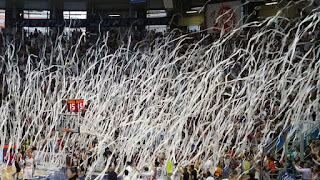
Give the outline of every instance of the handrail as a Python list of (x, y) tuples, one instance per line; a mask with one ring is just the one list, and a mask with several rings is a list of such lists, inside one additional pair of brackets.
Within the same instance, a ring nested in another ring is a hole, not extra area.
[[(265, 151), (266, 152), (270, 151), (270, 150), (276, 146), (280, 140), (280, 137), (283, 135), (288, 134), (285, 132), (287, 132), (293, 127), (290, 125), (288, 125), (282, 132), (280, 136), (277, 138), (276, 138), (270, 143), (266, 146)], [(280, 150), (283, 145), (279, 148)]]
[(277, 169), (273, 169), (271, 170), (276, 172), (274, 173), (271, 172), (267, 174), (271, 175), (269, 176), (276, 176), (277, 178), (275, 179), (281, 179), (281, 173), (287, 170), (285, 169), (287, 168), (275, 168)]
[[(303, 133), (303, 140), (305, 140), (307, 138), (318, 129), (320, 128), (320, 125), (319, 124), (317, 125), (312, 128), (310, 129), (312, 130), (308, 130)], [(289, 148), (291, 149), (287, 149), (290, 151), (300, 143), (300, 141), (296, 141), (294, 142), (293, 142), (291, 147)]]
[[(304, 136), (304, 138), (308, 137), (318, 129), (320, 128), (320, 125), (318, 124), (316, 125), (308, 132), (308, 129), (305, 133)], [(308, 133), (307, 135), (307, 131)]]
[[(278, 147), (280, 148), (276, 150), (275, 153), (276, 154), (281, 150), (282, 150), (285, 144), (285, 142), (284, 143), (280, 146), (282, 147)], [(291, 136), (288, 140), (287, 137), (286, 137), (285, 141), (287, 141), (289, 140), (290, 142), (294, 137), (295, 136)]]
[[(281, 151), (286, 143), (287, 142), (291, 142), (293, 143), (292, 144), (288, 150), (288, 152), (292, 152), (292, 149), (298, 145), (299, 145), (300, 141), (296, 141), (292, 142), (294, 138), (296, 136), (291, 136), (288, 140), (287, 137), (287, 133), (292, 127), (293, 126), (289, 125), (281, 132), (281, 136), (278, 137), (276, 138), (270, 143), (265, 147), (264, 152), (268, 152), (273, 149), (274, 149), (273, 153), (276, 154), (278, 154), (279, 151)], [(318, 129), (320, 128), (320, 124), (316, 124), (315, 126), (309, 129), (304, 132), (303, 133), (303, 139), (305, 140), (307, 138)], [(280, 141), (280, 138), (282, 137), (284, 138), (284, 142), (283, 143), (280, 147), (276, 147)], [(302, 124), (304, 124), (303, 122)]]
[[(276, 146), (279, 141), (280, 141), (280, 137), (283, 135), (285, 135), (284, 142), (282, 146), (275, 150), (275, 154), (283, 148), (288, 141), (292, 141), (292, 139), (296, 136), (291, 136), (288, 140), (286, 136), (286, 135), (288, 131), (293, 127), (289, 125), (283, 132), (282, 130), (281, 136), (280, 136), (272, 141), (272, 142), (268, 144), (264, 150), (267, 152)], [(316, 124), (315, 126), (309, 129), (302, 133), (303, 141), (310, 137), (310, 135), (314, 133), (317, 129), (320, 131), (320, 124)], [(277, 173), (271, 174), (269, 175), (273, 175), (277, 176), (277, 179), (280, 179), (281, 177), (281, 172), (285, 171), (287, 169), (285, 168), (279, 168), (274, 170), (279, 172)], [(290, 152), (291, 152), (292, 148), (293, 148), (301, 141), (294, 141), (291, 146), (287, 153)], [(309, 154), (305, 156), (307, 157), (311, 155)]]

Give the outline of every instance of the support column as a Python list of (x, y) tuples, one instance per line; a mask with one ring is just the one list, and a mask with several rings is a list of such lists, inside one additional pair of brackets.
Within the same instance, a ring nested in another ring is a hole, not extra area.
[(54, 36), (52, 37), (56, 37), (56, 35), (62, 33), (64, 29), (65, 28), (59, 25), (63, 23), (63, 2), (59, 1), (56, 1), (52, 0), (51, 3), (50, 16), (50, 20), (51, 20), (56, 23), (50, 30), (50, 34)]
[(90, 22), (94, 22), (98, 19), (100, 19), (100, 15), (99, 17), (98, 12), (96, 12), (94, 4), (90, 2), (88, 2), (87, 9), (87, 19), (88, 25), (86, 27), (86, 32), (95, 33), (99, 33), (98, 27), (92, 27), (90, 26)]
[[(18, 31), (22, 32), (21, 31), (21, 28), (18, 28), (17, 30), (16, 25), (17, 21), (23, 19), (23, 10), (20, 10), (16, 8), (16, 4), (19, 3), (15, 1), (17, 0), (13, 0), (11, 1), (7, 1), (5, 15), (5, 21), (6, 33), (13, 34)], [(21, 13), (21, 17), (20, 15)]]
[[(145, 19), (146, 17), (146, 16), (147, 13), (145, 9), (141, 10), (137, 10), (137, 18), (139, 19), (142, 18), (140, 19)], [(143, 31), (145, 30), (145, 26), (137, 26), (137, 30), (142, 32)]]
[(301, 133), (300, 140), (300, 162), (303, 162), (304, 160), (304, 133)]

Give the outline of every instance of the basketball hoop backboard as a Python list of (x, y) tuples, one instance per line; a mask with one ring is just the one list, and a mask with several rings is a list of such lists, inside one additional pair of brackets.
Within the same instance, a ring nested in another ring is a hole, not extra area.
[(72, 132), (79, 133), (80, 126), (79, 125), (79, 115), (75, 114), (59, 114), (56, 126), (56, 130), (59, 131)]

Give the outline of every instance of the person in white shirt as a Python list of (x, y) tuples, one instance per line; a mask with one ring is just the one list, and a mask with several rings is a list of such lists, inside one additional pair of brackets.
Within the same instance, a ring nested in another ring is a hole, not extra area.
[(214, 179), (211, 174), (210, 171), (208, 171), (206, 176), (206, 180), (214, 180)]
[(33, 178), (35, 171), (36, 163), (32, 153), (32, 150), (30, 149), (27, 150), (27, 155), (25, 159), (24, 174), (23, 180), (24, 179), (33, 179)]
[(309, 168), (302, 168), (299, 166), (293, 163), (293, 166), (294, 164), (296, 170), (300, 173), (301, 173), (301, 179), (304, 180), (311, 180), (312, 178), (312, 170)]
[(151, 180), (154, 174), (153, 170), (150, 170), (150, 172), (148, 167), (145, 167), (143, 172), (140, 173), (140, 175), (141, 179), (146, 180)]
[(127, 167), (124, 169), (127, 170), (129, 174), (127, 175), (131, 178), (134, 176), (135, 172), (134, 168), (132, 167), (132, 163), (131, 162), (127, 162)]
[(126, 170), (125, 169), (124, 174), (123, 180), (131, 180), (130, 175), (129, 177), (129, 172), (130, 171)]
[(171, 178), (171, 180), (180, 180), (182, 176), (182, 174), (180, 172), (178, 168), (178, 164), (176, 163), (175, 163), (173, 168), (173, 172)]
[(162, 167), (162, 162), (160, 165), (160, 163), (156, 161), (155, 164), (156, 167), (155, 168), (154, 179), (159, 180), (160, 180), (164, 179), (165, 175), (165, 174)]
[(204, 166), (205, 168), (205, 172), (209, 172), (210, 170), (213, 166), (213, 162), (209, 159), (205, 162)]

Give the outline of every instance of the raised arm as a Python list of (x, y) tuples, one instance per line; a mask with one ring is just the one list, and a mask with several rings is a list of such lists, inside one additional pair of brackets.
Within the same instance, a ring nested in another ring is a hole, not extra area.
[(140, 173), (141, 172), (140, 169), (137, 168), (135, 164), (132, 164), (132, 165), (136, 171)]
[(155, 167), (154, 172), (154, 174), (152, 179), (156, 179), (157, 175), (157, 171)]
[(182, 167), (178, 166), (178, 169), (181, 174), (185, 173), (184, 172)]
[(318, 165), (320, 165), (320, 163), (313, 158), (311, 159)]
[(33, 173), (34, 175), (36, 167), (36, 162), (34, 157), (33, 160), (33, 166), (34, 164)]

